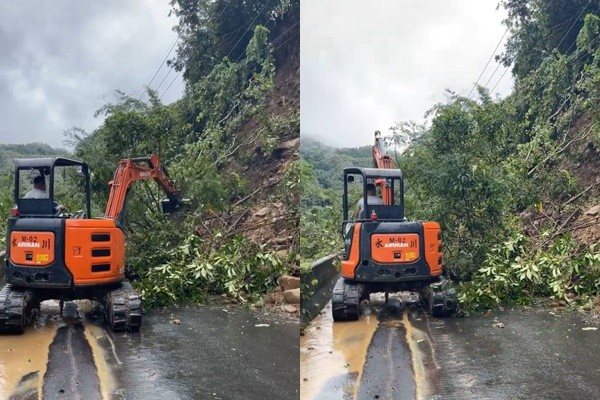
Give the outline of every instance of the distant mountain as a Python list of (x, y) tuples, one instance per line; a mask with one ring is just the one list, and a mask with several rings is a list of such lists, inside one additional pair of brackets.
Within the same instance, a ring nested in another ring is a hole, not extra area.
[(368, 145), (354, 148), (337, 148), (326, 145), (316, 139), (302, 137), (300, 151), (301, 155), (301, 159), (311, 165), (314, 169), (317, 180), (320, 186), (326, 189), (330, 188), (341, 189), (342, 169), (353, 166), (362, 167), (372, 167), (372, 145)]
[(0, 174), (4, 174), (11, 171), (14, 167), (14, 160), (18, 158), (54, 157), (65, 156), (71, 156), (70, 152), (65, 149), (56, 149), (44, 143), (39, 143), (22, 144), (0, 144)]

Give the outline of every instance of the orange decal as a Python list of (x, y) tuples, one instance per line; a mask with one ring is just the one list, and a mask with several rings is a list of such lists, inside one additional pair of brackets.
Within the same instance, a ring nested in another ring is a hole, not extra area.
[(29, 266), (38, 266), (42, 267), (51, 264), (54, 260), (54, 256), (55, 236), (53, 232), (48, 232), (12, 231), (10, 239), (10, 261), (16, 265)]
[(413, 262), (419, 259), (419, 235), (415, 233), (409, 234), (375, 234), (371, 236), (371, 258), (375, 261), (381, 263), (406, 263)]

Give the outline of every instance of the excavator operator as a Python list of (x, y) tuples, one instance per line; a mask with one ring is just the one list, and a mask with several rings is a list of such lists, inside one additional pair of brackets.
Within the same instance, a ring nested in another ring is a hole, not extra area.
[[(43, 175), (39, 175), (34, 178), (33, 183), (34, 188), (25, 194), (24, 198), (29, 199), (48, 199), (49, 195), (46, 184), (45, 179)], [(57, 215), (67, 210), (63, 205), (53, 201), (54, 205), (54, 210)]]
[(33, 189), (25, 194), (24, 198), (33, 199), (47, 199), (49, 196), (46, 186), (45, 179), (42, 175), (35, 177), (33, 181)]
[[(376, 195), (376, 186), (372, 183), (368, 183), (366, 187), (367, 193), (367, 205), (382, 205), (384, 204), (382, 199)], [(364, 199), (362, 196), (357, 203), (357, 208), (354, 214), (354, 219), (357, 219), (362, 211), (364, 210)]]

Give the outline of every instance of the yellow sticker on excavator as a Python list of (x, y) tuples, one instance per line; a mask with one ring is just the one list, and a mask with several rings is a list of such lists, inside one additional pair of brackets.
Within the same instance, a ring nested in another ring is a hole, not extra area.
[(36, 262), (47, 262), (49, 258), (48, 254), (37, 254), (36, 257)]

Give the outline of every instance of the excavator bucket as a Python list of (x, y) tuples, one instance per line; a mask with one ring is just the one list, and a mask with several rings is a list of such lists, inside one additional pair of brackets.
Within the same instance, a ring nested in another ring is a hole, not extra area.
[(162, 210), (164, 214), (173, 214), (181, 212), (184, 212), (188, 210), (190, 205), (190, 201), (191, 200), (187, 199), (165, 198), (161, 200), (161, 204)]

